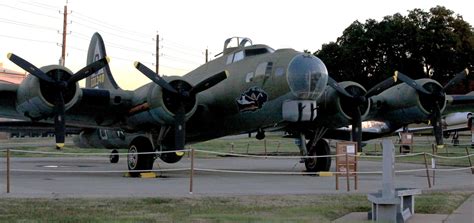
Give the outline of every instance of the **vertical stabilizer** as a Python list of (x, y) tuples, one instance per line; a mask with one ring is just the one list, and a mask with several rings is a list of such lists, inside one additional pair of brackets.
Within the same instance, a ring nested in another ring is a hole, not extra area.
[[(114, 79), (110, 70), (109, 63), (106, 66), (90, 76), (86, 78), (86, 88), (110, 89), (111, 90), (116, 89), (120, 89)], [(94, 62), (107, 56), (106, 53), (104, 42), (102, 38), (99, 33), (94, 33), (94, 35), (92, 36), (88, 51), (87, 58), (87, 64), (90, 64)]]

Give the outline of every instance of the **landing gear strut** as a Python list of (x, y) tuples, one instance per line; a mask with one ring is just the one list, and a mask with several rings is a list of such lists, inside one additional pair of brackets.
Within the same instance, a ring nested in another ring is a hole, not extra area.
[[(330, 155), (330, 149), (329, 145), (327, 141), (321, 138), (322, 135), (324, 135), (325, 131), (323, 128), (322, 130), (317, 132), (314, 136), (309, 142), (305, 144), (306, 140), (303, 134), (301, 134), (300, 139), (300, 146), (301, 154), (305, 156), (323, 156)], [(329, 171), (331, 166), (331, 157), (319, 157), (315, 158), (305, 158), (304, 161), (307, 172), (314, 172)]]

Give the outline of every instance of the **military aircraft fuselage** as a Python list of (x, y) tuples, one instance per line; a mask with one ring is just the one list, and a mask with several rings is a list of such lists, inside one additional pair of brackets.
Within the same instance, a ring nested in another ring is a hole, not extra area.
[[(247, 46), (239, 45), (238, 47), (226, 48), (221, 56), (201, 66), (182, 77), (163, 77), (172, 84), (174, 80), (182, 80), (193, 86), (199, 82), (221, 71), (227, 71), (227, 79), (209, 89), (198, 94), (195, 103), (191, 102), (186, 110), (187, 122), (187, 133), (186, 142), (190, 143), (202, 141), (228, 135), (250, 132), (260, 129), (273, 128), (283, 128), (292, 114), (283, 114), (283, 106), (285, 102), (296, 101), (302, 101), (316, 104), (317, 99), (326, 88), (328, 76), (326, 68), (322, 61), (312, 55), (289, 49), (274, 50), (266, 45), (255, 45)], [(157, 128), (172, 122), (173, 112), (171, 106), (166, 105), (165, 90), (155, 84), (150, 83), (134, 91), (134, 105), (148, 107), (144, 111), (135, 113), (128, 118), (127, 123), (129, 129)], [(294, 114), (299, 113), (296, 108)], [(155, 123), (156, 127), (149, 124)]]

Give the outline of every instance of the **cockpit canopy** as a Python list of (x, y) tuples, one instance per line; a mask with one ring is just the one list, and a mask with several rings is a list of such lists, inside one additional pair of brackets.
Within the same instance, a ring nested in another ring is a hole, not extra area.
[[(247, 57), (259, 55), (269, 53), (273, 53), (275, 50), (265, 45), (258, 44), (254, 46), (249, 38), (241, 37), (233, 37), (226, 40), (224, 44), (224, 50), (223, 52), (224, 56), (227, 56), (226, 60), (226, 64), (230, 64), (242, 60)], [(232, 46), (231, 43), (237, 43), (237, 45)]]

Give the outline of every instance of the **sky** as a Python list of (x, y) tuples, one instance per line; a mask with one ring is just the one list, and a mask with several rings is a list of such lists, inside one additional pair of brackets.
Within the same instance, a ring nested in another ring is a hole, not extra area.
[(293, 48), (300, 51), (307, 50), (313, 52), (321, 48), (324, 43), (334, 42), (355, 19), (363, 22), (368, 19), (381, 20), (384, 16), (399, 13), (406, 15), (408, 10), (420, 8), (426, 11), (437, 5), (442, 5), (463, 16), (465, 21), (474, 24), (474, 2), (454, 0), (399, 0), (395, 1), (375, 0), (344, 1), (340, 0), (323, 1), (311, 0), (274, 1), (241, 0), (237, 1), (219, 0), (135, 0), (131, 1), (119, 0), (0, 0), (0, 61), (5, 68), (21, 71), (19, 67), (8, 61), (6, 54), (12, 52), (24, 58), (39, 67), (51, 64), (57, 64), (61, 55), (63, 16), (64, 6), (67, 1), (68, 25), (66, 66), (74, 72), (86, 66), (86, 57), (89, 41), (94, 32), (100, 32), (105, 42), (107, 53), (111, 59), (110, 65), (113, 75), (121, 88), (132, 90), (150, 81), (132, 66), (134, 61), (140, 61), (154, 70), (155, 62), (156, 35), (159, 34), (160, 60), (160, 75), (183, 75), (204, 63), (205, 59), (205, 50), (208, 49), (210, 59), (222, 51), (225, 39), (235, 36), (249, 37), (255, 43), (269, 45), (275, 49), (284, 48)]

